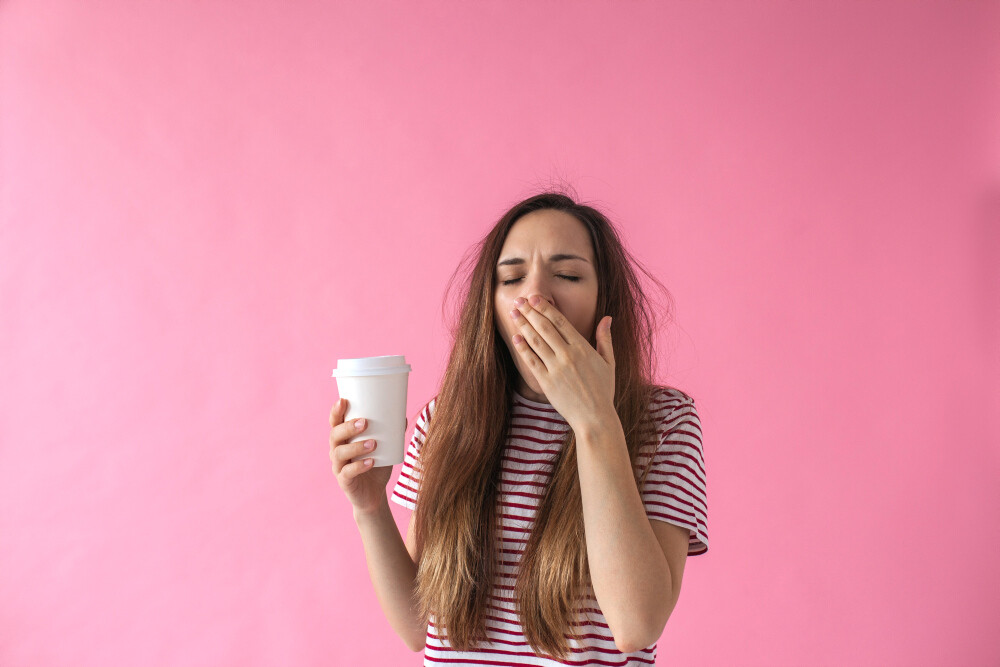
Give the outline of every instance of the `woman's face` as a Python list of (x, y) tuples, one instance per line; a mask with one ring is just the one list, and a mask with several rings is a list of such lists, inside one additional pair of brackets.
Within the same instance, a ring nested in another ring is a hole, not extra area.
[[(546, 209), (530, 213), (520, 218), (510, 229), (504, 242), (496, 269), (496, 287), (494, 297), (495, 316), (499, 334), (509, 349), (522, 378), (518, 388), (526, 397), (535, 400), (544, 399), (540, 386), (514, 346), (512, 336), (521, 330), (510, 316), (516, 298), (537, 294), (549, 302), (593, 345), (598, 289), (594, 254), (589, 234), (584, 224), (571, 215), (561, 211)], [(552, 258), (556, 255), (574, 255), (583, 259)]]

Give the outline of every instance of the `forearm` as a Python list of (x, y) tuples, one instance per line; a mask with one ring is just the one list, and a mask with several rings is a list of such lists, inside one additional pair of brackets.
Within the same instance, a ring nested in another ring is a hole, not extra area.
[(577, 434), (577, 453), (588, 560), (593, 589), (618, 646), (634, 651), (644, 647), (664, 627), (672, 590), (670, 568), (648, 519), (632, 470), (621, 424), (616, 418), (612, 425), (585, 429)]
[(355, 513), (355, 519), (364, 547), (369, 573), (377, 598), (390, 625), (412, 650), (419, 651), (424, 646), (426, 634), (426, 619), (418, 619), (413, 597), (416, 574), (416, 566), (411, 558), (386, 502), (377, 512), (370, 514)]

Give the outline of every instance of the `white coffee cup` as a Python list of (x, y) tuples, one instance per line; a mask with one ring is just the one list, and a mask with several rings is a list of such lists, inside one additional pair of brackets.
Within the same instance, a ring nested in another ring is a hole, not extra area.
[(332, 377), (336, 378), (340, 397), (348, 400), (348, 409), (345, 415), (345, 423), (361, 417), (366, 419), (367, 427), (348, 443), (372, 439), (376, 441), (375, 451), (352, 460), (374, 459), (372, 467), (390, 466), (404, 462), (408, 377), (411, 368), (402, 354), (351, 359), (338, 359), (337, 368), (333, 370)]

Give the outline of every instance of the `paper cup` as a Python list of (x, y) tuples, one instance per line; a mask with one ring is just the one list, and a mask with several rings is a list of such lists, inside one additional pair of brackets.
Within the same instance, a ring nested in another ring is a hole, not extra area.
[(363, 417), (368, 421), (366, 429), (347, 442), (353, 442), (374, 439), (377, 446), (372, 453), (357, 457), (350, 462), (370, 458), (374, 459), (372, 467), (391, 466), (404, 461), (408, 378), (411, 367), (406, 363), (403, 354), (349, 359), (338, 359), (337, 368), (333, 370), (332, 377), (336, 378), (339, 395), (348, 401), (348, 409), (345, 418), (345, 423)]

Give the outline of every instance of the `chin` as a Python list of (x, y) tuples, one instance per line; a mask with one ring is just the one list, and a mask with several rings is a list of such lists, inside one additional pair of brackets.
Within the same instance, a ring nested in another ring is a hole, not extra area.
[(532, 372), (530, 370), (517, 368), (521, 378), (530, 390), (540, 393), (542, 393)]

